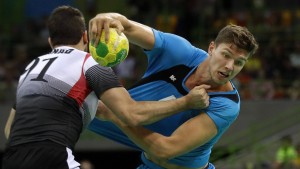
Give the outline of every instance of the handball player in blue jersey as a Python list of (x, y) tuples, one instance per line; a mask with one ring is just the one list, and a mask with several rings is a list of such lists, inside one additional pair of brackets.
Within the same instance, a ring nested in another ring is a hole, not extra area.
[(89, 129), (101, 135), (118, 142), (132, 147), (142, 151), (141, 158), (143, 163), (137, 168), (142, 169), (159, 169), (163, 168), (174, 169), (211, 169), (215, 168), (209, 161), (212, 148), (230, 126), (236, 119), (240, 110), (240, 98), (237, 90), (231, 80), (242, 70), (248, 59), (258, 50), (258, 45), (253, 35), (249, 32), (247, 28), (235, 25), (228, 25), (221, 29), (214, 41), (210, 42), (209, 46), (207, 51), (197, 48), (185, 39), (176, 35), (159, 31), (144, 25), (128, 19), (124, 16), (116, 13), (104, 13), (98, 15), (90, 21), (90, 39), (98, 38), (102, 31), (108, 31), (108, 27), (114, 27), (125, 34), (131, 43), (139, 46), (144, 49), (148, 59), (148, 66), (146, 71), (142, 78), (129, 91), (131, 97), (138, 101), (149, 100), (155, 101), (176, 99), (184, 96), (192, 89), (197, 86), (202, 87), (209, 96), (209, 106), (201, 109), (191, 109), (162, 119), (159, 117), (153, 118), (142, 126), (131, 126), (127, 125), (110, 111), (104, 104), (100, 104), (97, 113), (98, 118), (93, 120), (89, 125)]

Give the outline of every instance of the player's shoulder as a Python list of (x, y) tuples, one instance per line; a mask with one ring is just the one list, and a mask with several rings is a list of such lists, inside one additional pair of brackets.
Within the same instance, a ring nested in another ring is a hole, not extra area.
[(207, 107), (206, 111), (211, 118), (215, 121), (218, 126), (222, 126), (225, 127), (232, 123), (237, 117), (239, 115), (240, 109), (240, 99), (236, 89), (232, 91), (228, 92), (217, 92), (209, 93), (210, 99), (209, 98), (210, 103), (208, 109)]
[(237, 90), (235, 88), (234, 90), (225, 92), (215, 92), (209, 93), (209, 98), (210, 104), (207, 110), (210, 112), (212, 112), (215, 114), (219, 114), (217, 115), (226, 119), (234, 119), (238, 116), (240, 109), (240, 98)]

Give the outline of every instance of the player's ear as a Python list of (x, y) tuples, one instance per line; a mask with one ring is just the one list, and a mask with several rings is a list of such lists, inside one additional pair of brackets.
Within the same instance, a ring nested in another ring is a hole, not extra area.
[(53, 49), (53, 45), (52, 44), (51, 39), (52, 38), (48, 37), (48, 42), (51, 48)]
[(88, 42), (88, 35), (86, 30), (83, 34), (83, 40), (84, 44), (87, 44)]
[(212, 40), (212, 42), (210, 42), (208, 50), (209, 55), (211, 55), (214, 48), (215, 48), (215, 44)]

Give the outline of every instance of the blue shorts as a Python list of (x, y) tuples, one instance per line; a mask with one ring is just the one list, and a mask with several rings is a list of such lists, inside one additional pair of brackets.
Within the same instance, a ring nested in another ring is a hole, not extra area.
[[(141, 165), (136, 168), (139, 169), (164, 169), (160, 167), (159, 168), (155, 167), (157, 168), (151, 168), (144, 164), (141, 164)], [(210, 163), (209, 163), (207, 167), (204, 169), (215, 169), (214, 165)]]
[[(143, 162), (145, 162), (136, 168), (139, 169), (165, 169), (148, 160), (146, 160), (146, 158), (144, 154), (143, 152), (141, 156)], [(214, 165), (210, 163), (208, 163), (208, 166), (204, 169), (215, 169)]]

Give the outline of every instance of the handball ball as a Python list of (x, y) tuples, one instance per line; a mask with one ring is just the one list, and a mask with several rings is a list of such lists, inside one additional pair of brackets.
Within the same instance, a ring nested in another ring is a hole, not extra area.
[(108, 30), (110, 31), (109, 40), (106, 44), (105, 39), (105, 33), (103, 30), (98, 44), (97, 47), (96, 47), (89, 43), (89, 49), (90, 53), (96, 62), (100, 64), (102, 66), (108, 67), (112, 67), (120, 63), (124, 60), (125, 60), (128, 54), (129, 50), (129, 43), (127, 37), (122, 33), (119, 35), (116, 30), (117, 29), (111, 28)]

